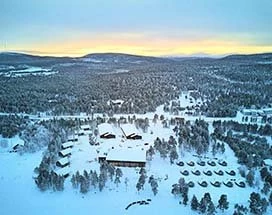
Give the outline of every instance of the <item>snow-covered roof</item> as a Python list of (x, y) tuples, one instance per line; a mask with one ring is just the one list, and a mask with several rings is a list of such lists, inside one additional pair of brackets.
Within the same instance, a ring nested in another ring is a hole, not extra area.
[(69, 142), (62, 143), (62, 146), (65, 148), (71, 147), (75, 144), (73, 142), (67, 141)]
[(267, 108), (263, 109), (263, 112), (267, 114), (272, 114), (272, 108)]
[(243, 114), (250, 115), (256, 115), (258, 112), (258, 110), (252, 109), (244, 109), (242, 110)]
[(64, 156), (69, 154), (72, 153), (72, 149), (70, 148), (66, 148), (68, 149), (61, 150), (60, 153)]
[(69, 167), (68, 166), (66, 167), (57, 169), (55, 172), (59, 175), (63, 175), (64, 176), (70, 174), (71, 171)]
[(84, 134), (84, 130), (78, 130), (76, 133), (77, 135), (82, 134)]
[(24, 146), (24, 141), (17, 141), (12, 144), (12, 148), (19, 146)]
[(88, 125), (81, 125), (81, 129), (85, 130), (86, 129), (90, 129), (90, 126)]
[(267, 159), (263, 160), (264, 164), (268, 166), (272, 166), (272, 159)]
[(68, 141), (74, 140), (78, 139), (78, 135), (69, 135), (68, 137)]
[(139, 148), (130, 148), (132, 149), (126, 148), (116, 148), (112, 150), (108, 153), (108, 155), (106, 159), (108, 161), (122, 161), (139, 162), (146, 162), (146, 151)]
[(62, 165), (65, 165), (69, 163), (69, 159), (66, 157), (60, 159), (56, 162), (58, 162)]
[(272, 108), (265, 108), (263, 109), (243, 109), (242, 112), (243, 114), (250, 115), (254, 115), (261, 114), (259, 115), (264, 114), (272, 114)]
[(122, 124), (121, 127), (122, 130), (126, 137), (127, 136), (135, 134), (133, 135), (139, 135), (139, 131), (136, 129), (135, 125), (129, 124)]
[(116, 99), (118, 100), (112, 100), (110, 101), (114, 104), (122, 104), (124, 101), (120, 99)]
[(115, 99), (117, 100), (110, 100), (106, 103), (109, 105), (111, 104), (116, 105), (121, 105), (125, 102), (124, 101), (120, 99)]
[(113, 130), (113, 128), (111, 124), (107, 123), (103, 123), (99, 125), (98, 126), (99, 134), (101, 135), (108, 134), (106, 133), (111, 134), (115, 134)]

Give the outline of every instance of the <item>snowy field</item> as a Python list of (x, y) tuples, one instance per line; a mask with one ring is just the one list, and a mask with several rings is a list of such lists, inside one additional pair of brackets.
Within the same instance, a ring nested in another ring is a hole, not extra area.
[(50, 69), (42, 68), (43, 67), (38, 67), (28, 66), (27, 68), (19, 69), (12, 69), (7, 72), (1, 72), (1, 70), (0, 69), (0, 74), (5, 76), (8, 77), (20, 77), (28, 75), (49, 75), (56, 74), (57, 72)]
[[(157, 152), (152, 161), (148, 161), (146, 167), (148, 177), (152, 175), (158, 180), (158, 194), (154, 197), (150, 185), (146, 182), (144, 186), (144, 190), (137, 191), (136, 186), (139, 176), (139, 168), (129, 168), (121, 167), (123, 174), (119, 186), (110, 181), (107, 182), (105, 189), (101, 192), (97, 189), (91, 188), (87, 194), (83, 195), (77, 190), (73, 189), (70, 181), (71, 175), (65, 180), (65, 188), (63, 192), (55, 192), (51, 191), (41, 192), (35, 184), (33, 177), (35, 176), (33, 170), (40, 164), (44, 149), (33, 154), (25, 154), (21, 156), (16, 153), (9, 153), (10, 148), (15, 144), (21, 142), (20, 138), (17, 136), (8, 140), (8, 147), (0, 150), (0, 190), (1, 214), (10, 214), (8, 215), (25, 214), (31, 215), (38, 214), (42, 215), (53, 214), (115, 214), (198, 214), (197, 212), (193, 212), (190, 207), (190, 203), (186, 206), (179, 204), (180, 199), (174, 197), (171, 193), (172, 185), (178, 182), (182, 176), (186, 182), (191, 181), (195, 183), (194, 187), (189, 189), (189, 202), (194, 194), (200, 199), (206, 192), (210, 192), (213, 201), (216, 206), (219, 198), (222, 194), (227, 194), (230, 205), (229, 209), (223, 213), (218, 210), (219, 214), (232, 214), (233, 210), (234, 204), (238, 203), (248, 206), (248, 201), (250, 193), (256, 190), (251, 187), (242, 188), (235, 185), (231, 188), (227, 187), (222, 183), (220, 188), (212, 186), (210, 182), (220, 181), (221, 183), (230, 181), (239, 182), (245, 180), (239, 174), (238, 168), (240, 167), (234, 154), (227, 144), (225, 144), (225, 153), (213, 156), (211, 152), (207, 153), (202, 158), (196, 157), (194, 151), (190, 152), (183, 151), (179, 152), (179, 157), (178, 161), (183, 161), (185, 166), (179, 166), (175, 163), (171, 165), (169, 159), (170, 158), (162, 159)], [(97, 151), (110, 151), (113, 147), (126, 148), (140, 148), (146, 150), (152, 145), (157, 137), (168, 140), (170, 135), (174, 136), (173, 127), (164, 128), (161, 122), (153, 123), (151, 119), (153, 119), (155, 113), (149, 113), (135, 116), (150, 119), (148, 131), (145, 133), (139, 130), (143, 140), (125, 140), (119, 127), (112, 127), (117, 137), (114, 139), (98, 139), (99, 145), (89, 145), (89, 135), (81, 136), (72, 149), (72, 153), (70, 159), (70, 167), (71, 173), (93, 170), (99, 171), (99, 165), (97, 161), (98, 154)], [(187, 120), (194, 120), (199, 118), (207, 120), (210, 124), (210, 132), (212, 132), (211, 122), (219, 118), (206, 118), (202, 116), (188, 116), (184, 113), (183, 117)], [(132, 202), (151, 199), (150, 205), (142, 205), (136, 204), (125, 210), (126, 206)], [(164, 113), (161, 105), (156, 112), (158, 115), (163, 114), (167, 118), (176, 117), (168, 113)], [(183, 96), (180, 99), (182, 106), (186, 107), (192, 103)], [(202, 187), (197, 183), (204, 180), (208, 182), (208, 187)], [(236, 176), (229, 176), (226, 171), (235, 170)], [(217, 161), (224, 161), (228, 163), (226, 167), (220, 166)], [(202, 171), (212, 171), (212, 176), (205, 176)], [(225, 173), (223, 176), (216, 175), (214, 172), (221, 170)], [(215, 161), (216, 166), (208, 166), (207, 161)], [(189, 176), (184, 176), (180, 173), (186, 170), (189, 172)], [(201, 166), (196, 163), (200, 161), (204, 161), (206, 166)], [(201, 173), (199, 176), (193, 174), (193, 172), (198, 169)], [(195, 162), (194, 166), (187, 165), (191, 161)], [(239, 115), (238, 117), (229, 119), (240, 121)], [(272, 214), (271, 206), (266, 214)], [(125, 178), (128, 178), (128, 186), (125, 185)], [(196, 104), (202, 101), (192, 101)], [(117, 118), (122, 115), (116, 115)]]
[[(203, 167), (196, 164), (193, 168), (185, 163), (191, 161), (196, 162), (200, 160), (191, 153), (186, 153), (178, 159), (184, 161), (185, 165), (181, 167), (175, 164), (170, 165), (169, 159), (162, 160), (158, 154), (146, 166), (148, 176), (154, 175), (159, 181), (159, 193), (154, 197), (150, 185), (146, 183), (144, 189), (138, 193), (135, 186), (139, 177), (138, 168), (122, 168), (123, 174), (119, 188), (112, 182), (107, 182), (106, 188), (101, 192), (96, 189), (92, 189), (88, 194), (84, 195), (73, 189), (70, 181), (70, 177), (66, 180), (64, 192), (49, 192), (41, 193), (36, 186), (32, 177), (34, 176), (33, 169), (40, 164), (42, 155), (42, 151), (34, 154), (28, 154), (21, 156), (15, 153), (1, 152), (0, 160), (1, 164), (0, 175), (0, 183), (1, 189), (0, 198), (5, 214), (18, 214), (24, 211), (24, 214), (56, 214), (65, 212), (65, 214), (76, 214), (74, 213), (87, 214), (91, 213), (100, 214), (173, 214), (179, 213), (188, 214), (193, 214), (189, 206), (184, 206), (179, 204), (179, 199), (174, 197), (171, 193), (172, 184), (177, 183), (180, 177), (184, 177), (186, 182), (193, 181), (196, 187), (189, 189), (189, 200), (194, 194), (197, 196), (203, 196), (205, 192), (210, 192), (214, 202), (217, 202), (221, 194), (227, 194), (230, 202), (230, 210), (224, 214), (230, 214), (235, 203), (241, 203), (248, 206), (247, 200), (250, 194), (254, 190), (251, 188), (241, 188), (236, 186), (229, 188), (221, 184), (221, 188), (213, 187), (209, 182), (215, 181), (226, 182), (232, 179), (239, 181), (244, 181), (239, 174), (237, 160), (234, 156), (232, 151), (226, 145), (226, 152), (222, 155), (216, 155), (217, 159), (226, 161), (228, 164), (227, 168), (220, 166), (211, 154), (205, 155), (210, 158), (200, 159), (205, 162), (213, 160), (218, 164), (214, 167), (207, 165)], [(72, 172), (87, 170), (99, 170), (99, 166), (96, 161), (97, 155), (96, 149), (101, 149), (102, 144), (106, 149), (117, 144), (116, 140), (105, 140), (100, 146), (91, 146), (88, 142), (88, 135), (80, 137), (79, 142), (73, 147), (73, 151), (70, 160), (70, 168)], [(174, 134), (171, 129), (162, 128), (162, 125), (156, 124), (149, 129), (153, 131), (153, 135), (143, 134), (143, 140), (140, 140), (135, 143), (139, 147), (143, 147), (142, 143), (145, 142), (145, 135), (151, 140), (157, 136), (164, 137)], [(135, 205), (126, 210), (124, 209), (129, 203), (140, 200), (145, 200), (149, 198), (153, 201), (148, 205)], [(208, 170), (215, 171), (220, 170), (224, 171), (224, 176), (219, 176), (215, 174), (207, 176), (202, 173)], [(205, 180), (209, 183), (207, 188), (200, 187), (197, 182)], [(237, 176), (228, 176), (225, 171), (234, 170)], [(202, 172), (200, 176), (194, 175), (190, 172), (198, 169)], [(187, 176), (182, 176), (180, 171), (188, 170), (190, 174)], [(124, 183), (126, 177), (129, 179), (127, 189)], [(41, 210), (41, 208), (47, 208), (47, 210)], [(121, 143), (130, 145), (132, 143)], [(27, 202), (22, 200), (27, 198)], [(16, 207), (13, 206), (16, 201)]]

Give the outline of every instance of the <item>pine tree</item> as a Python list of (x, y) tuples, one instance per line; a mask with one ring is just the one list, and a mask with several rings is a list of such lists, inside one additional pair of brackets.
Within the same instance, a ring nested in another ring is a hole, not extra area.
[(145, 175), (141, 174), (143, 175), (140, 175), (139, 180), (140, 185), (141, 183), (141, 188), (143, 189), (145, 182)]
[[(114, 166), (111, 164), (109, 164), (108, 167), (107, 171), (108, 170), (111, 181), (113, 181), (113, 177), (115, 173), (115, 171), (116, 171)], [(119, 175), (118, 177), (120, 177)]]
[(198, 211), (199, 203), (195, 195), (193, 195), (191, 202), (191, 209), (196, 211), (197, 209)]
[(263, 187), (261, 191), (263, 193), (266, 195), (269, 193), (271, 185), (270, 187), (270, 184), (267, 182), (265, 182)]
[(62, 176), (58, 175), (57, 178), (57, 183), (55, 185), (57, 191), (63, 191), (64, 189), (64, 183), (65, 179), (64, 176)]
[(80, 192), (84, 194), (88, 192), (89, 190), (89, 184), (87, 180), (84, 176), (81, 176), (80, 185)]
[(118, 186), (121, 182), (119, 177), (117, 176), (116, 175), (114, 182), (116, 184), (117, 188)]
[(212, 201), (208, 204), (207, 211), (207, 215), (214, 215), (216, 211), (215, 212), (215, 207), (213, 202)]
[(48, 188), (49, 190), (50, 184), (50, 180), (51, 176), (49, 172), (50, 171), (48, 171), (44, 169), (42, 170), (40, 170), (40, 172), (38, 176), (35, 180), (35, 182), (40, 190), (43, 191), (47, 190)]
[(95, 189), (97, 185), (99, 180), (98, 176), (95, 170), (91, 175), (90, 180), (91, 185), (92, 185)]
[(78, 185), (79, 187), (81, 177), (79, 171), (77, 171), (75, 177), (76, 182)]
[(235, 207), (235, 210), (233, 214), (234, 215), (246, 215), (248, 212), (248, 208), (242, 205), (235, 204), (234, 209)]
[(220, 199), (218, 201), (218, 206), (217, 207), (223, 211), (226, 209), (227, 210), (229, 206), (229, 202), (227, 200), (227, 195), (223, 194), (224, 195), (221, 195)]
[(147, 157), (147, 160), (151, 161), (153, 157), (154, 154), (155, 156), (155, 151), (153, 147), (151, 145), (150, 147), (147, 151), (146, 153)]
[(252, 170), (250, 170), (246, 176), (246, 180), (250, 187), (252, 187), (254, 183), (254, 171)]
[(171, 150), (170, 153), (170, 163), (173, 164), (175, 159), (176, 161), (178, 158), (178, 156), (175, 145)]
[(153, 194), (156, 195), (158, 192), (158, 185), (157, 181), (153, 178), (149, 177), (152, 179), (150, 180), (149, 181), (149, 182), (151, 186)]
[(76, 181), (76, 177), (73, 173), (71, 180), (72, 186), (74, 189), (78, 188), (78, 185)]
[(120, 168), (116, 168), (116, 174), (115, 172), (116, 176), (118, 176), (120, 179), (123, 175), (123, 174)]
[(172, 187), (172, 191), (171, 192), (175, 197), (179, 195), (180, 195), (181, 191), (180, 189), (180, 185), (178, 184), (173, 184)]
[(198, 209), (200, 212), (201, 213), (205, 213), (207, 209), (207, 203), (204, 197), (203, 197), (200, 202), (199, 205)]
[(262, 180), (266, 180), (265, 179), (269, 174), (267, 167), (263, 167), (260, 171), (260, 173)]
[(83, 171), (83, 176), (85, 179), (86, 184), (88, 191), (90, 187), (90, 176), (86, 170)]
[(101, 172), (100, 173), (98, 181), (99, 187), (99, 191), (102, 191), (104, 187), (106, 182), (105, 173)]
[(205, 201), (208, 203), (210, 203), (211, 202), (211, 198), (210, 193), (205, 193), (204, 196)]
[(139, 172), (140, 175), (146, 175), (146, 171), (145, 168), (141, 167), (140, 171)]
[(138, 192), (141, 190), (142, 186), (140, 182), (138, 181), (136, 185), (136, 188)]
[(271, 206), (272, 204), (272, 192), (271, 190), (269, 197), (269, 202)]
[(186, 206), (188, 202), (189, 198), (188, 199), (188, 194), (186, 193), (183, 197), (183, 204)]
[(127, 177), (125, 178), (125, 182), (124, 182), (126, 187), (126, 191), (127, 191), (128, 183), (129, 181)]

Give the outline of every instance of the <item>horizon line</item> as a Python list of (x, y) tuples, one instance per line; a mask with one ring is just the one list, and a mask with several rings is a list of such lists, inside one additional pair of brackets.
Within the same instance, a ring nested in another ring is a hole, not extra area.
[(217, 54), (213, 54), (202, 52), (197, 52), (189, 54), (182, 53), (178, 54), (174, 54), (154, 55), (149, 55), (133, 53), (125, 52), (111, 52), (113, 51), (106, 52), (108, 51), (102, 52), (94, 52), (86, 53), (84, 54), (75, 52), (73, 53), (66, 53), (68, 54), (62, 53), (55, 53), (38, 51), (26, 50), (0, 50), (0, 53), (21, 54), (43, 57), (54, 57), (81, 58), (87, 56), (85, 55), (98, 54), (119, 54), (130, 55), (146, 57), (165, 58), (217, 58), (221, 58), (233, 55), (243, 55), (248, 56), (246, 55), (263, 54), (271, 54), (272, 52), (261, 52), (240, 53), (238, 52), (231, 53)]

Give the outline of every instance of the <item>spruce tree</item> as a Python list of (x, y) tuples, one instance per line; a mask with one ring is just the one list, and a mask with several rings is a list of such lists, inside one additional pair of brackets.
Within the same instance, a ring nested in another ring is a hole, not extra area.
[(272, 204), (272, 192), (271, 190), (269, 197), (269, 202), (271, 206)]
[(252, 187), (254, 183), (254, 171), (252, 170), (250, 170), (246, 176), (246, 180), (249, 186)]
[(188, 203), (189, 197), (188, 199), (188, 194), (186, 193), (183, 197), (183, 204), (186, 206)]
[(214, 215), (216, 211), (215, 212), (215, 207), (213, 202), (211, 202), (213, 201), (209, 202), (207, 209), (207, 215)]
[(158, 192), (158, 185), (157, 181), (153, 178), (150, 183), (152, 190), (152, 191), (155, 196)]
[(217, 207), (223, 211), (228, 209), (229, 205), (229, 202), (227, 200), (227, 195), (224, 194), (223, 193), (218, 201), (218, 206)]
[(117, 176), (115, 176), (115, 178), (114, 183), (116, 184), (117, 188), (118, 186), (121, 182), (119, 177)]
[(196, 196), (194, 194), (191, 201), (191, 209), (195, 211), (198, 210), (199, 204), (199, 203)]
[(200, 202), (199, 205), (198, 209), (200, 213), (205, 213), (207, 209), (207, 203), (204, 197), (203, 197)]

